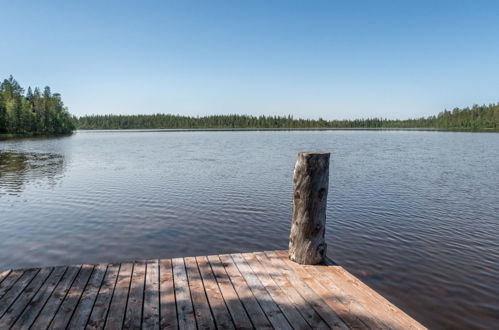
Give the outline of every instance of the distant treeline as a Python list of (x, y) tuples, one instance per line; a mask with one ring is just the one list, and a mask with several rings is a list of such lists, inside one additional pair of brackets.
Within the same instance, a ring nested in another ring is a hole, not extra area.
[(469, 107), (461, 109), (456, 108), (451, 111), (446, 110), (437, 115), (424, 118), (400, 120), (377, 118), (350, 120), (296, 119), (290, 116), (215, 115), (200, 117), (195, 117), (167, 114), (137, 115), (89, 115), (78, 118), (71, 116), (61, 100), (60, 94), (51, 92), (50, 87), (45, 87), (42, 93), (38, 87), (33, 90), (29, 87), (26, 92), (11, 76), (0, 84), (0, 134), (8, 133), (18, 135), (61, 134), (72, 132), (75, 128), (84, 129), (237, 129), (241, 128), (254, 129), (286, 129), (315, 128), (420, 128), (482, 130), (499, 131), (499, 103), (487, 105)]
[(279, 129), (292, 128), (433, 128), (477, 130), (481, 129), (494, 130), (499, 130), (499, 103), (480, 106), (476, 105), (471, 108), (457, 109), (442, 112), (437, 116), (432, 116), (425, 118), (402, 120), (395, 120), (378, 118), (351, 120), (296, 119), (291, 116), (263, 116), (233, 115), (216, 115), (201, 117), (194, 117), (166, 114), (140, 115), (96, 115), (84, 116), (77, 119), (77, 128), (82, 129), (226, 129), (249, 128)]
[(64, 106), (59, 93), (52, 93), (48, 86), (43, 89), (43, 93), (38, 87), (33, 90), (29, 86), (26, 92), (11, 75), (8, 79), (3, 80), (0, 86), (0, 134), (5, 133), (19, 135), (63, 134), (72, 132), (75, 127), (75, 121)]

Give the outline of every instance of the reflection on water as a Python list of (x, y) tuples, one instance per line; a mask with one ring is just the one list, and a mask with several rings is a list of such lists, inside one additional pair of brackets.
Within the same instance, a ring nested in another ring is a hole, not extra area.
[(418, 320), (432, 328), (497, 328), (499, 287), (499, 134), (431, 132), (399, 132), (330, 131), (322, 132), (80, 132), (68, 138), (0, 141), (0, 255), (0, 269), (50, 265), (108, 262), (141, 259), (280, 249), (287, 248), (291, 217), (293, 168), (298, 150), (331, 150), (330, 188), (328, 198), (326, 235), (329, 255)]
[(49, 186), (55, 185), (57, 180), (62, 174), (64, 170), (64, 158), (61, 154), (44, 153), (22, 152), (0, 151), (0, 197), (5, 194), (14, 195), (19, 195), (27, 183), (34, 183), (40, 180), (45, 180)]

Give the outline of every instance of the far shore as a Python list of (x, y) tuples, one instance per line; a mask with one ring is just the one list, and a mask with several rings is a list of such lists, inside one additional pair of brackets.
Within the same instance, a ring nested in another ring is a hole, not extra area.
[(150, 129), (78, 129), (68, 134), (39, 135), (33, 134), (0, 134), (0, 141), (29, 138), (51, 138), (69, 136), (74, 133), (83, 132), (101, 133), (110, 132), (122, 133), (131, 132), (197, 132), (221, 132), (254, 131), (418, 131), (441, 132), (463, 132), (486, 133), (499, 133), (499, 129), (471, 129), (441, 128), (196, 128), (174, 129), (164, 128), (160, 129), (156, 128)]
[(498, 133), (499, 129), (486, 128), (480, 129), (445, 128), (178, 128), (180, 129), (166, 128), (120, 129), (77, 129), (76, 132), (107, 132), (111, 131), (116, 132), (178, 132), (201, 131), (280, 131), (431, 131), (454, 132), (482, 132)]

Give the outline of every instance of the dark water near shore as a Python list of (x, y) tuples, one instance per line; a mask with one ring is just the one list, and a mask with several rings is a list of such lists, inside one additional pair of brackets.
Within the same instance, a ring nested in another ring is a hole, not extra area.
[(344, 131), (307, 132), (79, 132), (70, 137), (0, 141), (0, 269), (63, 264), (119, 261), (160, 257), (186, 256), (286, 248), (291, 215), (292, 172), (297, 151), (309, 150), (332, 151), (327, 233), (329, 255), (422, 323), (433, 328), (495, 328), (499, 323), (499, 134), (487, 133)]

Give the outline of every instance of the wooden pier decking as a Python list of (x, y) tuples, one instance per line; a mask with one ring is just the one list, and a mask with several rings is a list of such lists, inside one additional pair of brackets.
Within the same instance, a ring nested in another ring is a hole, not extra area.
[(0, 271), (0, 329), (119, 329), (123, 328), (132, 329), (291, 329), (425, 329), (424, 327), (345, 270), (328, 259), (327, 265), (303, 266), (287, 260), (287, 251), (263, 252), (139, 261), (130, 263), (69, 266)]

